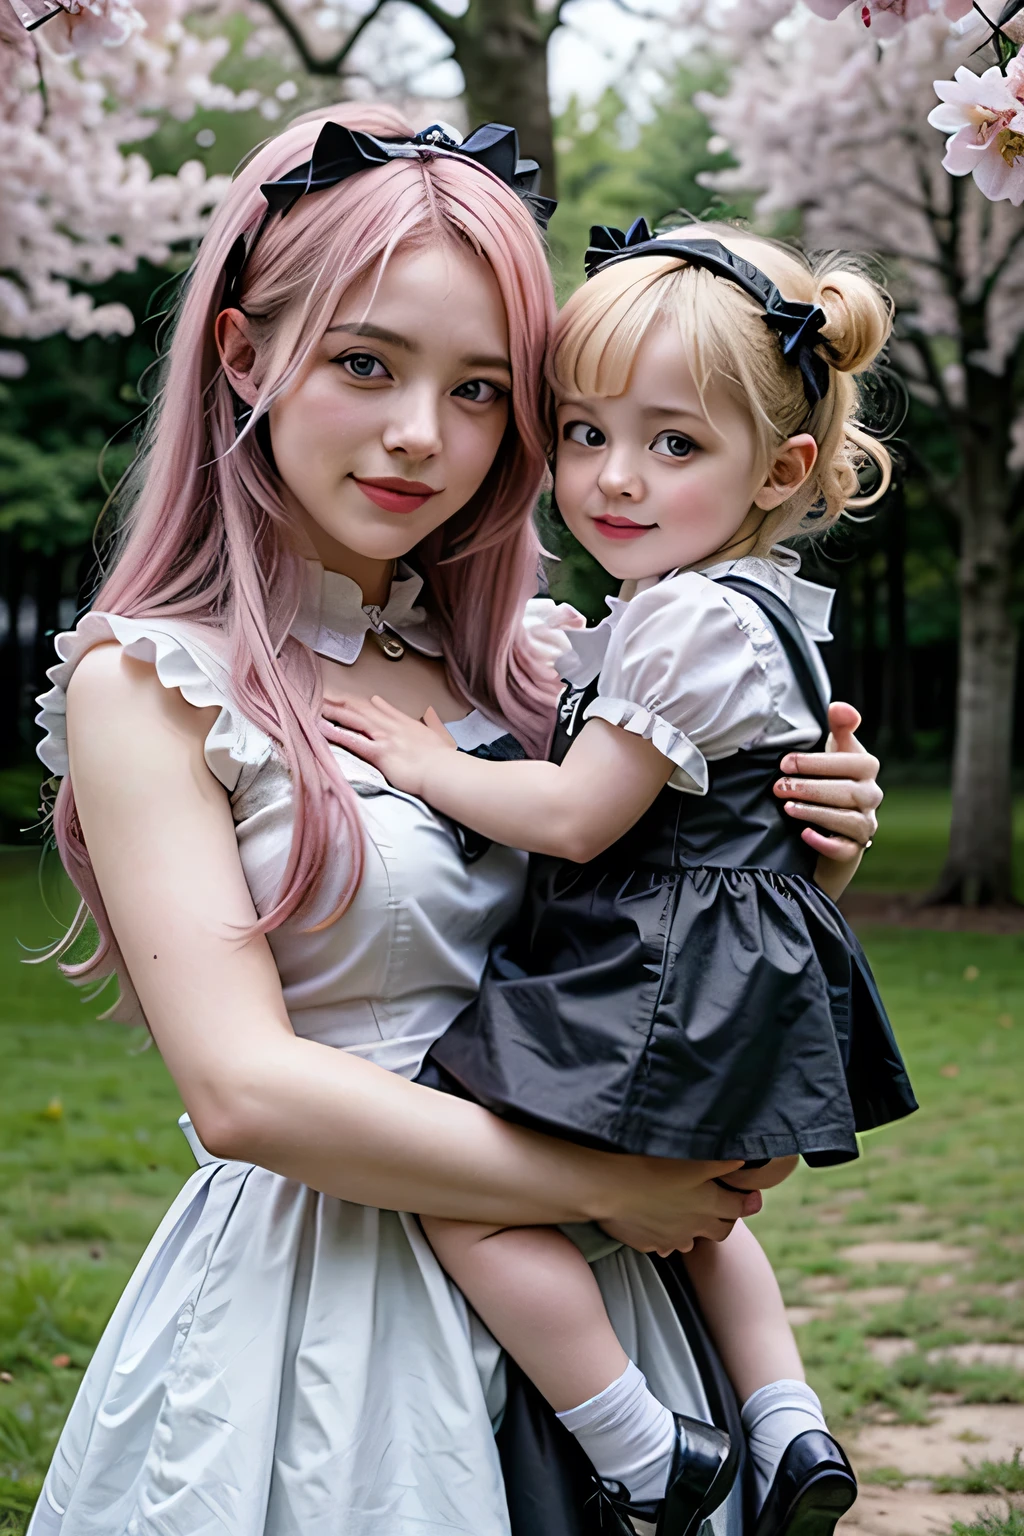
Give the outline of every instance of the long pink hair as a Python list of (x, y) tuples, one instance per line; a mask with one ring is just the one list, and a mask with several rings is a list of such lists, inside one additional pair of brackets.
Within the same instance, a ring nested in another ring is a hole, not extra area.
[[(236, 442), (231, 394), (214, 345), (214, 321), (223, 304), (223, 265), (238, 234), (255, 229), (267, 207), (258, 187), (308, 158), (322, 124), (329, 119), (384, 137), (407, 138), (410, 130), (395, 111), (359, 106), (309, 114), (262, 147), (241, 170), (211, 224), (186, 283), (159, 397), (141, 454), (118, 496), (125, 510), (112, 560), (93, 607), (129, 617), (173, 616), (214, 628), (230, 659), (231, 692), (242, 712), (276, 742), (294, 784), (294, 827), (290, 853), (275, 904), (256, 927), (264, 932), (311, 911), (331, 852), (345, 846), (349, 867), (338, 913), (350, 902), (362, 875), (362, 833), (357, 801), (317, 727), (321, 692), (314, 658), (288, 633), (300, 598), (302, 570), (276, 480), (249, 426)], [(462, 241), (490, 264), (506, 306), (513, 380), (509, 427), (485, 481), (471, 503), (412, 552), (451, 678), (470, 701), (509, 726), (534, 756), (545, 750), (552, 698), (532, 666), (519, 624), (524, 600), (533, 592), (540, 554), (531, 516), (546, 471), (542, 365), (556, 311), (544, 250), (528, 210), (499, 179), (462, 156), (426, 153), (357, 174), (330, 190), (302, 197), (287, 216), (271, 218), (245, 270), (241, 304), (256, 324), (264, 370), (254, 421), (294, 382), (348, 287), (403, 246)], [(70, 779), (64, 777), (54, 806), (54, 831), (61, 858), (85, 903), (61, 951), (81, 932), (87, 909), (99, 928), (99, 944), (87, 961), (64, 968), (77, 981), (118, 972), (123, 994), (131, 992), (79, 826)]]

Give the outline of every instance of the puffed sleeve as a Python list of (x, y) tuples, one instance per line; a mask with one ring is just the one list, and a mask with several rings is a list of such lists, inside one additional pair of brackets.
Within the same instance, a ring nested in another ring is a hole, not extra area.
[(600, 718), (650, 740), (675, 766), (669, 784), (684, 792), (705, 794), (709, 785), (707, 764), (753, 744), (777, 715), (769, 659), (776, 642), (763, 623), (744, 623), (729, 595), (700, 573), (689, 572), (663, 580), (627, 603), (611, 636), (598, 679), (598, 694), (585, 710), (585, 718)]

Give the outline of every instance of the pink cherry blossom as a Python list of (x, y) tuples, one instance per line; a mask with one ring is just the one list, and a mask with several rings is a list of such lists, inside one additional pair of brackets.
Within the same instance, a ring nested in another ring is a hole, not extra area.
[(892, 36), (906, 23), (928, 14), (940, 12), (952, 21), (960, 20), (972, 11), (972, 0), (806, 0), (809, 9), (824, 19), (833, 20), (852, 7), (858, 12), (863, 25), (880, 37)]
[(952, 176), (972, 175), (980, 190), (993, 201), (1008, 200), (1018, 208), (1024, 201), (1024, 57), (1019, 56), (1008, 63), (1005, 77), (995, 65), (979, 77), (964, 65), (957, 69), (954, 80), (933, 82), (941, 104), (929, 112), (928, 121), (934, 127), (949, 134), (943, 166)]

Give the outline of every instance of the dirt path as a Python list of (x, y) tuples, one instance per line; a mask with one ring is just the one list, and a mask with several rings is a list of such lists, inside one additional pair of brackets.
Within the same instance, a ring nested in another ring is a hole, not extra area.
[[(1024, 1404), (955, 1404), (937, 1409), (927, 1425), (877, 1424), (866, 1426), (848, 1448), (862, 1483), (861, 1498), (839, 1529), (848, 1536), (948, 1536), (955, 1519), (970, 1523), (981, 1511), (1007, 1516), (1006, 1500), (994, 1495), (935, 1492), (934, 1478), (968, 1475), (972, 1466), (984, 1461), (1010, 1461), (1024, 1442)], [(897, 1472), (907, 1479), (902, 1488), (873, 1485), (865, 1479), (884, 1470)]]

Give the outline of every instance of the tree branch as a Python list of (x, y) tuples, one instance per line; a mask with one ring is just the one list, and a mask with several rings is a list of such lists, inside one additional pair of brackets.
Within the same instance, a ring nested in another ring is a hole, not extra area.
[[(287, 0), (259, 0), (273, 16), (293, 45), (307, 73), (318, 76), (336, 76), (354, 47), (368, 27), (378, 16), (389, 0), (374, 0), (374, 4), (358, 21), (339, 48), (326, 57), (320, 57), (313, 53), (304, 34), (287, 7)], [(407, 0), (427, 15), (453, 43), (456, 39), (456, 19), (450, 16), (431, 0)]]

